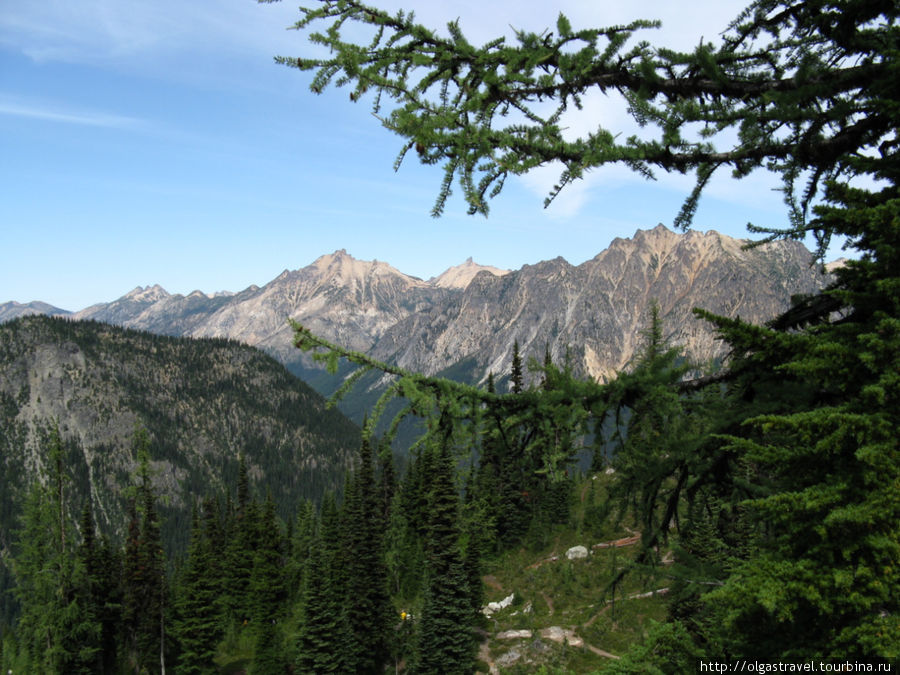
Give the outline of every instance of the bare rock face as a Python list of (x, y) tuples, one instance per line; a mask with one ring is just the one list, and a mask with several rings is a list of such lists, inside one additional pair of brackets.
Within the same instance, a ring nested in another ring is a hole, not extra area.
[(319, 258), (309, 266), (295, 271), (287, 271), (258, 291), (245, 297), (237, 296), (210, 316), (189, 334), (198, 337), (230, 337), (264, 349), (284, 361), (295, 355), (288, 318), (294, 319), (318, 334), (357, 351), (367, 351), (387, 329), (408, 316), (432, 306), (447, 293), (417, 278), (403, 274), (384, 262), (357, 260), (342, 250)]
[(503, 276), (509, 273), (509, 270), (503, 270), (495, 267), (476, 264), (470, 256), (463, 264), (451, 267), (440, 275), (429, 280), (431, 285), (441, 288), (449, 288), (461, 290), (465, 289), (469, 284), (473, 278), (482, 272), (486, 272), (494, 276)]
[(522, 355), (542, 361), (546, 348), (557, 365), (567, 360), (578, 374), (605, 381), (626, 368), (640, 347), (651, 304), (657, 302), (669, 343), (683, 347), (687, 357), (701, 364), (725, 355), (708, 324), (692, 315), (696, 306), (720, 315), (762, 323), (786, 310), (794, 294), (814, 293), (832, 278), (811, 265), (811, 255), (800, 242), (776, 242), (746, 250), (745, 242), (715, 232), (678, 234), (660, 226), (614, 241), (604, 252), (576, 267), (559, 257), (510, 272), (467, 261), (428, 281), (406, 275), (383, 262), (357, 260), (343, 250), (322, 256), (304, 268), (285, 272), (261, 288), (253, 286), (237, 294), (170, 294), (158, 286), (139, 288), (111, 303), (92, 306), (73, 315), (173, 336), (227, 337), (261, 348), (284, 363), (311, 367), (292, 346), (293, 335), (287, 319), (294, 319), (326, 339), (415, 371), (431, 374), (446, 372), (483, 383), (490, 371), (501, 377), (510, 371), (513, 341), (518, 341)]
[(488, 371), (503, 372), (511, 359), (512, 344), (517, 339), (521, 347), (536, 343), (540, 335), (560, 331), (559, 314), (564, 317), (579, 292), (576, 269), (561, 257), (526, 267), (500, 278), (486, 273), (476, 275), (461, 295), (429, 312), (420, 313), (397, 324), (382, 337), (374, 351), (376, 358), (394, 362), (403, 367), (433, 374), (465, 358), (474, 358), (486, 375)]
[(418, 372), (437, 373), (452, 363), (468, 359), (478, 364), (474, 369), (482, 379), (490, 372), (507, 373), (510, 367), (513, 341), (518, 340), (522, 354), (541, 360), (547, 348), (556, 364), (568, 358), (575, 371), (604, 381), (626, 367), (640, 346), (652, 302), (658, 303), (666, 335), (672, 344), (683, 346), (689, 358), (701, 363), (723, 356), (725, 348), (716, 341), (709, 325), (693, 316), (695, 306), (717, 314), (762, 323), (788, 308), (792, 294), (815, 293), (829, 278), (811, 265), (811, 254), (800, 242), (778, 242), (751, 249), (742, 248), (747, 243), (714, 232), (677, 234), (661, 226), (649, 231), (638, 231), (632, 239), (615, 239), (606, 251), (576, 267), (559, 258), (523, 268), (500, 278), (484, 273), (477, 275), (461, 295), (434, 309), (408, 317), (389, 330), (375, 346), (375, 356)]
[(164, 302), (172, 296), (158, 285), (143, 287), (139, 286), (120, 298), (110, 303), (99, 303), (74, 313), (72, 317), (79, 320), (88, 319), (125, 326), (134, 321), (150, 308)]
[(212, 312), (232, 300), (235, 294), (222, 294), (208, 295), (196, 290), (186, 296), (168, 293), (158, 285), (151, 287), (138, 287), (118, 300), (105, 304), (97, 304), (73, 314), (72, 319), (91, 319), (107, 323), (164, 335), (181, 336), (189, 335), (194, 328), (206, 321)]

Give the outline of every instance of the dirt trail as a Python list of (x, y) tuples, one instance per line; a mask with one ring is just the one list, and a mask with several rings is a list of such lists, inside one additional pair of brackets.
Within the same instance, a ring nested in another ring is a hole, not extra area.
[(548, 607), (549, 613), (551, 616), (554, 612), (554, 606), (552, 598), (545, 592), (541, 590), (541, 595)]
[(485, 575), (483, 578), (483, 582), (487, 585), (496, 590), (503, 590), (503, 587), (500, 583), (496, 576), (492, 575)]
[(612, 548), (620, 548), (633, 545), (639, 542), (642, 536), (639, 533), (632, 536), (595, 544), (591, 548), (594, 550)]
[(586, 648), (596, 655), (608, 658), (617, 660), (621, 658), (621, 657), (605, 651), (594, 646), (589, 644), (585, 643)]
[(607, 612), (611, 608), (611, 604), (606, 604), (600, 611), (596, 613), (586, 622), (581, 627), (587, 628), (591, 626), (598, 618)]
[(499, 673), (499, 671), (492, 658), (488, 640), (484, 640), (479, 646), (478, 659), (488, 665), (490, 675), (495, 675)]

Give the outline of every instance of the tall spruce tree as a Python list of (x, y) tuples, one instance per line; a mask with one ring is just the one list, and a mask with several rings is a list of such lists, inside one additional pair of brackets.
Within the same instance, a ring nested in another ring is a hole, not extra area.
[(295, 664), (299, 672), (332, 673), (348, 672), (344, 658), (350, 638), (345, 609), (344, 578), (337, 560), (339, 549), (336, 543), (339, 536), (339, 516), (333, 493), (326, 493), (323, 499), (318, 527), (312, 540), (304, 583), (301, 620), (296, 642)]
[(253, 557), (257, 542), (257, 528), (258, 505), (251, 495), (248, 475), (245, 458), (241, 455), (239, 462), (237, 496), (233, 514), (227, 524), (227, 542), (225, 554), (228, 562), (226, 573), (227, 579), (225, 601), (231, 621), (239, 626), (249, 625), (251, 617), (251, 606), (250, 583), (253, 567)]
[(85, 616), (97, 623), (96, 629), (79, 636), (85, 672), (100, 673), (113, 672), (118, 654), (117, 634), (121, 615), (121, 571), (117, 552), (106, 537), (98, 538), (93, 517), (92, 501), (89, 497), (83, 507), (80, 529), (81, 540), (76, 553), (78, 565), (84, 577), (82, 593), (86, 607)]
[(249, 585), (249, 597), (251, 613), (251, 624), (255, 638), (254, 663), (254, 672), (273, 672), (284, 660), (280, 631), (277, 625), (286, 612), (285, 602), (287, 594), (285, 583), (285, 569), (283, 552), (284, 540), (276, 515), (274, 502), (269, 494), (261, 510), (257, 523), (258, 532), (256, 538), (257, 544), (252, 556), (253, 564)]
[(454, 469), (449, 449), (449, 436), (444, 434), (444, 442), (428, 450), (434, 454), (433, 468), (429, 481), (426, 546), (425, 584), (417, 644), (415, 671), (425, 674), (460, 674), (472, 672), (475, 658), (474, 619), (470, 582), (460, 545), (459, 516), (460, 503), (454, 480)]
[(216, 671), (213, 660), (219, 642), (225, 631), (225, 613), (222, 603), (221, 560), (217, 554), (215, 541), (218, 527), (216, 509), (212, 500), (204, 500), (202, 514), (194, 519), (186, 561), (181, 571), (176, 603), (176, 617), (173, 631), (180, 648), (178, 673), (207, 673)]
[[(100, 662), (101, 628), (97, 615), (85, 547), (75, 545), (73, 524), (66, 506), (66, 485), (68, 481), (63, 459), (63, 442), (55, 425), (48, 435), (47, 464), (50, 470), (45, 486), (37, 483), (31, 488), (25, 505), (22, 529), (19, 533), (18, 549), (14, 565), (17, 582), (15, 591), (22, 609), (18, 627), (20, 647), (20, 662), (28, 671), (86, 673), (97, 672)], [(90, 547), (93, 539), (93, 524), (90, 520), (84, 535)]]
[[(395, 493), (392, 503), (385, 536), (385, 551), (384, 556), (391, 594), (403, 603), (410, 603), (420, 592), (424, 558), (424, 552), (413, 509), (413, 493), (410, 476), (406, 480), (402, 481)], [(410, 472), (416, 469), (416, 461), (410, 467)]]
[(510, 391), (516, 394), (521, 393), (524, 388), (524, 376), (523, 367), (518, 340), (514, 340), (513, 347), (510, 375)]
[(286, 592), (284, 575), (285, 571), (283, 556), (284, 540), (276, 515), (274, 502), (270, 493), (262, 507), (257, 523), (256, 547), (252, 553), (252, 566), (249, 588), (251, 611), (251, 620), (254, 625), (260, 625), (266, 621), (279, 619), (283, 615)]
[(160, 533), (160, 525), (150, 467), (150, 439), (145, 429), (136, 429), (134, 442), (138, 466), (134, 491), (129, 503), (129, 522), (123, 568), (123, 624), (129, 660), (136, 670), (146, 669), (150, 672), (161, 672), (165, 671), (166, 622), (168, 591), (165, 569), (165, 562)]
[(391, 507), (397, 487), (397, 472), (395, 465), (393, 451), (389, 439), (384, 439), (379, 445), (377, 450), (378, 460), (378, 484), (380, 501), (382, 512), (382, 522), (386, 525), (390, 517)]
[(360, 449), (360, 461), (345, 493), (343, 511), (346, 569), (347, 622), (351, 638), (345, 658), (347, 668), (358, 673), (382, 673), (388, 655), (388, 639), (389, 623), (393, 615), (387, 590), (387, 571), (384, 558), (384, 534), (386, 529), (383, 506), (375, 480), (372, 448), (368, 437), (364, 437)]
[(22, 528), (18, 534), (18, 550), (14, 564), (16, 579), (16, 593), (21, 609), (17, 630), (21, 663), (34, 670), (53, 672), (58, 664), (61, 648), (58, 644), (61, 608), (58, 601), (62, 582), (62, 560), (57, 545), (59, 540), (55, 533), (55, 522), (51, 499), (44, 488), (35, 484), (30, 491), (25, 502)]
[(316, 523), (316, 512), (312, 501), (306, 499), (301, 502), (297, 511), (296, 521), (291, 538), (291, 549), (286, 574), (289, 601), (299, 601), (303, 589)]

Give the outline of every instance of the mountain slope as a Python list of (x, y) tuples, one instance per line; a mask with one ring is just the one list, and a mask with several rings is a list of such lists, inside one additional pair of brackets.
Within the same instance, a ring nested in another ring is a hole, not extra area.
[(37, 301), (26, 303), (20, 303), (13, 301), (0, 304), (0, 323), (1, 323), (25, 316), (37, 315), (62, 316), (70, 314), (68, 310), (61, 309), (43, 302)]
[(233, 341), (162, 337), (98, 323), (31, 317), (0, 325), (0, 529), (0, 550), (7, 549), (21, 497), (30, 482), (38, 478), (46, 466), (48, 430), (57, 423), (65, 445), (72, 484), (69, 495), (73, 513), (79, 513), (84, 499), (92, 495), (97, 523), (108, 532), (112, 524), (124, 523), (125, 491), (136, 463), (131, 443), (136, 426), (145, 427), (150, 434), (155, 486), (165, 505), (165, 535), (177, 549), (184, 544), (194, 498), (235, 483), (240, 455), (244, 456), (252, 483), (266, 486), (283, 512), (292, 512), (301, 497), (319, 497), (327, 489), (338, 489), (359, 443), (358, 429), (335, 410), (327, 410), (321, 397), (264, 353)]
[(541, 360), (547, 347), (558, 364), (568, 357), (576, 371), (599, 379), (608, 378), (626, 366), (636, 352), (652, 301), (659, 304), (667, 336), (673, 344), (682, 345), (692, 359), (702, 362), (723, 356), (723, 350), (708, 327), (690, 312), (695, 307), (760, 323), (770, 319), (788, 307), (792, 294), (813, 292), (829, 279), (810, 266), (811, 254), (798, 242), (778, 242), (745, 251), (743, 242), (713, 232), (678, 235), (661, 226), (649, 231), (638, 231), (632, 239), (615, 239), (607, 250), (576, 268), (561, 258), (526, 267), (502, 277), (483, 274), (476, 276), (462, 294), (432, 309), (409, 317), (388, 330), (375, 347), (374, 356), (413, 370), (434, 374), (463, 359), (474, 362), (477, 379), (483, 379), (490, 370), (499, 374), (509, 372), (513, 340), (518, 340), (522, 353)]
[(319, 258), (310, 265), (295, 271), (286, 271), (254, 294), (237, 296), (190, 333), (195, 337), (230, 337), (264, 349), (286, 363), (299, 358), (298, 352), (292, 346), (292, 332), (287, 320), (291, 318), (356, 350), (367, 351), (386, 329), (407, 316), (431, 306), (446, 295), (446, 291), (436, 288), (424, 281), (404, 274), (383, 262), (357, 260), (342, 250)]
[[(186, 296), (170, 294), (158, 285), (143, 287), (137, 287), (123, 297), (109, 303), (96, 304), (72, 314), (72, 318), (83, 320), (94, 320), (165, 335), (180, 336), (188, 335), (197, 326), (201, 324), (216, 310), (231, 300), (236, 295), (232, 293), (209, 295), (196, 291)], [(251, 287), (250, 292), (257, 289)]]
[(429, 283), (440, 288), (452, 288), (461, 290), (465, 289), (475, 276), (482, 272), (487, 272), (492, 275), (499, 277), (509, 273), (509, 270), (503, 270), (495, 267), (476, 264), (470, 256), (463, 264), (451, 267), (438, 276), (429, 280)]

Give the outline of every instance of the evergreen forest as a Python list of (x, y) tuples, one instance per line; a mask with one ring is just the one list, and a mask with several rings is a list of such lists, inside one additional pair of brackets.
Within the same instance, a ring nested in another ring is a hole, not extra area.
[[(813, 237), (822, 256), (831, 242), (842, 240), (855, 257), (835, 272), (835, 283), (762, 326), (696, 311), (714, 325), (731, 354), (718, 370), (707, 373), (666, 342), (658, 310), (648, 307), (641, 351), (630, 367), (608, 382), (579, 379), (562, 363), (517, 353), (504, 390), (418, 374), (333, 344), (295, 323), (296, 346), (345, 376), (336, 400), (373, 372), (390, 382), (364, 424), (358, 455), (340, 493), (298, 502), (292, 515), (280, 519), (272, 499), (249, 489), (246, 465), (222, 492), (195, 496), (188, 551), (169, 560), (159, 539), (160, 509), (150, 473), (151, 443), (138, 432), (139, 464), (129, 497), (124, 541), (116, 545), (96, 536), (90, 499), (76, 515), (66, 504), (67, 469), (53, 435), (44, 479), (30, 489), (13, 557), (20, 614), (3, 641), (2, 665), (13, 672), (469, 673), (503, 667), (508, 672), (686, 673), (726, 665), (824, 664), (853, 672), (888, 672), (900, 663), (900, 210), (897, 120), (900, 109), (900, 30), (896, 0), (755, 0), (727, 28), (721, 40), (682, 54), (630, 39), (651, 21), (601, 29), (575, 29), (562, 14), (552, 30), (474, 46), (452, 22), (442, 36), (403, 12), (394, 14), (351, 0), (330, 0), (302, 10), (298, 27), (325, 49), (321, 58), (279, 57), (281, 64), (312, 72), (311, 88), (348, 87), (352, 101), (373, 102), (378, 121), (404, 139), (398, 162), (408, 155), (444, 170), (433, 214), (441, 215), (456, 180), (472, 214), (485, 214), (507, 178), (556, 161), (563, 167), (552, 197), (593, 168), (617, 162), (648, 178), (660, 170), (695, 174), (696, 182), (674, 224), (687, 228), (711, 176), (725, 170), (738, 180), (761, 168), (780, 175), (787, 214), (785, 228), (750, 227), (762, 240)], [(563, 114), (592, 90), (620, 93), (648, 136), (625, 138), (603, 127), (576, 140), (562, 133)], [(401, 472), (390, 445), (405, 418), (421, 419), (421, 432)], [(545, 630), (551, 622), (564, 633), (558, 644)]]

